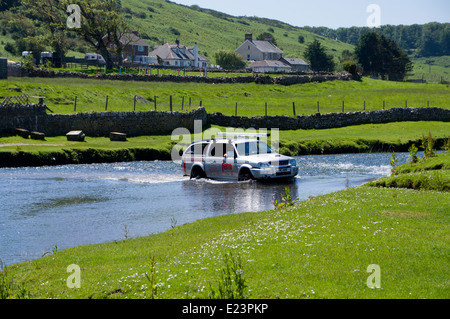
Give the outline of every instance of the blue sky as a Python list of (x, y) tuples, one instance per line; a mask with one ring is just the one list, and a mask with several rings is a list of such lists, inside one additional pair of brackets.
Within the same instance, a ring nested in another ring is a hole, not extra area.
[(312, 0), (277, 0), (273, 1), (263, 0), (172, 0), (174, 2), (190, 6), (195, 4), (203, 8), (207, 8), (237, 16), (256, 16), (279, 20), (295, 26), (324, 26), (332, 28), (356, 26), (366, 26), (368, 18), (375, 12), (367, 12), (368, 5), (376, 4), (380, 10), (380, 21), (381, 25), (391, 24), (398, 25), (424, 24), (430, 22), (450, 22), (450, 0), (342, 0), (338, 1)]

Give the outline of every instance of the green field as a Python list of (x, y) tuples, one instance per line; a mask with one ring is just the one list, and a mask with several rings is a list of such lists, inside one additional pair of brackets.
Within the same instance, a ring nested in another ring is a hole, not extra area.
[[(294, 156), (309, 154), (376, 152), (406, 151), (411, 143), (415, 143), (420, 147), (420, 140), (429, 133), (440, 142), (436, 145), (439, 150), (450, 136), (450, 124), (446, 122), (406, 122), (358, 125), (340, 128), (312, 130), (279, 131), (279, 153)], [(17, 136), (4, 135), (0, 137), (0, 161), (12, 156), (19, 161), (18, 157), (28, 154), (37, 160), (36, 164), (52, 164), (49, 159), (64, 155), (61, 164), (65, 161), (84, 161), (79, 155), (85, 153), (92, 162), (93, 156), (97, 156), (96, 162), (100, 160), (103, 155), (103, 161), (126, 161), (142, 159), (169, 159), (172, 147), (180, 141), (182, 137), (166, 135), (157, 135), (129, 137), (126, 142), (111, 142), (108, 137), (86, 137), (84, 142), (67, 141), (65, 136), (46, 137), (44, 141), (27, 139)], [(228, 128), (216, 126), (209, 128), (204, 128), (203, 137), (208, 138), (217, 131), (226, 132)], [(20, 161), (26, 161), (30, 159), (25, 157)], [(193, 131), (190, 140), (194, 140)], [(158, 153), (149, 153), (151, 149)], [(268, 144), (272, 142), (269, 137)]]
[[(0, 289), (7, 298), (132, 298), (182, 299), (219, 297), (226, 298), (230, 296), (217, 294), (219, 285), (226, 285), (236, 298), (288, 298), (309, 299), (313, 298), (402, 299), (446, 299), (450, 297), (448, 258), (449, 250), (449, 221), (450, 193), (424, 189), (420, 191), (408, 189), (371, 187), (363, 185), (323, 196), (314, 197), (289, 207), (256, 213), (234, 214), (210, 218), (179, 226), (162, 233), (144, 237), (54, 251), (43, 258), (9, 266), (2, 273)], [(80, 288), (68, 288), (66, 283), (69, 275), (66, 268), (74, 263), (80, 267)], [(379, 288), (372, 288), (373, 265), (378, 267)], [(226, 274), (227, 264), (231, 275), (220, 276)], [(441, 160), (448, 163), (448, 156)]]
[[(320, 113), (330, 113), (341, 112), (344, 101), (344, 112), (363, 111), (365, 102), (366, 110), (382, 110), (384, 101), (385, 108), (398, 107), (416, 107), (435, 106), (443, 108), (449, 108), (450, 92), (448, 85), (392, 82), (365, 78), (361, 81), (334, 81), (322, 83), (312, 83), (286, 86), (276, 85), (244, 84), (212, 84), (192, 83), (113, 81), (64, 78), (58, 80), (41, 78), (13, 78), (6, 80), (0, 80), (0, 96), (9, 96), (26, 94), (30, 96), (43, 96), (48, 107), (56, 113), (74, 113), (75, 96), (77, 97), (76, 112), (94, 112), (113, 111), (134, 111), (134, 96), (138, 95), (145, 98), (136, 102), (136, 111), (155, 110), (155, 97), (158, 111), (168, 111), (170, 96), (173, 100), (173, 111), (188, 111), (202, 104), (208, 113), (220, 112), (226, 115), (234, 115), (238, 103), (237, 116), (261, 116), (265, 114), (265, 103), (267, 103), (268, 115), (293, 115), (293, 103), (295, 103), (296, 115), (317, 113), (318, 105)], [(106, 96), (109, 102), (106, 108)]]

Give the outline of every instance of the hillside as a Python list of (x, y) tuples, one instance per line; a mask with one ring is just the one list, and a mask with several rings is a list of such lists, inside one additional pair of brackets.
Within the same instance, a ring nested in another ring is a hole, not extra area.
[[(215, 52), (221, 49), (235, 50), (244, 40), (245, 33), (253, 33), (255, 37), (264, 32), (270, 32), (276, 40), (278, 45), (285, 53), (286, 57), (302, 57), (307, 44), (317, 39), (337, 58), (343, 50), (352, 50), (352, 45), (330, 39), (287, 24), (282, 22), (263, 18), (251, 17), (236, 17), (210, 10), (202, 9), (197, 6), (189, 7), (162, 0), (121, 0), (122, 12), (128, 24), (134, 29), (140, 32), (142, 37), (153, 47), (166, 42), (174, 42), (177, 38), (182, 44), (191, 45), (197, 42), (200, 48), (200, 52), (206, 55), (211, 61)], [(12, 42), (11, 36), (3, 31), (0, 35), (0, 55), (11, 58), (11, 54), (4, 50), (5, 43)], [(69, 55), (76, 53), (77, 48), (73, 48)], [(303, 43), (299, 43), (299, 36), (303, 38)]]
[[(162, 0), (122, 0), (122, 6), (125, 12), (130, 9), (131, 13), (124, 14), (129, 24), (148, 36), (146, 40), (152, 47), (167, 42), (173, 42), (177, 39), (189, 46), (197, 41), (201, 51), (211, 58), (218, 49), (234, 50), (243, 42), (245, 33), (252, 33), (256, 36), (264, 32), (272, 33), (279, 47), (285, 51), (285, 55), (289, 57), (302, 57), (307, 45), (315, 39), (319, 39), (328, 50), (336, 56), (340, 55), (343, 50), (351, 50), (354, 46), (323, 37), (279, 21), (253, 17), (235, 17), (212, 10), (202, 9), (197, 6), (189, 7)], [(299, 43), (299, 36), (303, 36), (304, 42)]]

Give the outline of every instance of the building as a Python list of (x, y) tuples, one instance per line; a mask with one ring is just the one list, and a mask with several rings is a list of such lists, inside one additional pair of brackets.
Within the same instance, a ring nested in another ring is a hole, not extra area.
[[(147, 43), (138, 36), (137, 36), (136, 32), (128, 32), (130, 33), (125, 33), (120, 37), (119, 41), (122, 46), (122, 59), (126, 59), (130, 61), (140, 61), (144, 57), (149, 57), (149, 44)], [(106, 44), (109, 50), (115, 50), (117, 46), (112, 40)], [(106, 37), (103, 39), (106, 40)]]
[(242, 56), (243, 60), (250, 61), (278, 60), (283, 57), (283, 51), (278, 48), (277, 46), (272, 43), (272, 37), (266, 37), (264, 41), (260, 40), (253, 40), (252, 34), (245, 34), (245, 41), (234, 51)]
[(286, 72), (293, 71), (309, 71), (309, 65), (303, 59), (297, 58), (285, 58), (283, 51), (273, 44), (271, 36), (266, 36), (265, 40), (253, 40), (252, 34), (245, 34), (245, 41), (234, 51), (238, 54), (241, 55), (244, 61), (250, 61), (254, 62), (249, 67), (254, 72), (278, 72), (282, 71)]
[(209, 60), (199, 54), (198, 49), (198, 45), (196, 44), (192, 47), (187, 47), (184, 45), (180, 44), (177, 39), (176, 43), (167, 43), (154, 49), (149, 55), (157, 58), (157, 60), (159, 65), (178, 67), (208, 68), (209, 64)]
[(251, 64), (248, 68), (249, 68), (254, 72), (260, 73), (271, 72), (288, 72), (292, 70), (291, 68), (292, 67), (287, 64), (279, 60), (266, 60), (262, 61), (256, 61)]
[(307, 72), (310, 71), (309, 64), (302, 59), (298, 58), (287, 58), (283, 57), (279, 60), (282, 62), (290, 66), (293, 72), (294, 71), (303, 71)]

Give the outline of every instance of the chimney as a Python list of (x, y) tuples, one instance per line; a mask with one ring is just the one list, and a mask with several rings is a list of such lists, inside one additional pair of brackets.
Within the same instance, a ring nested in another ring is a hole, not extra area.
[(199, 62), (198, 49), (198, 45), (199, 44), (195, 43), (194, 48), (194, 67), (199, 67)]
[(246, 34), (245, 35), (245, 40), (253, 41), (252, 40), (252, 34), (250, 33)]

